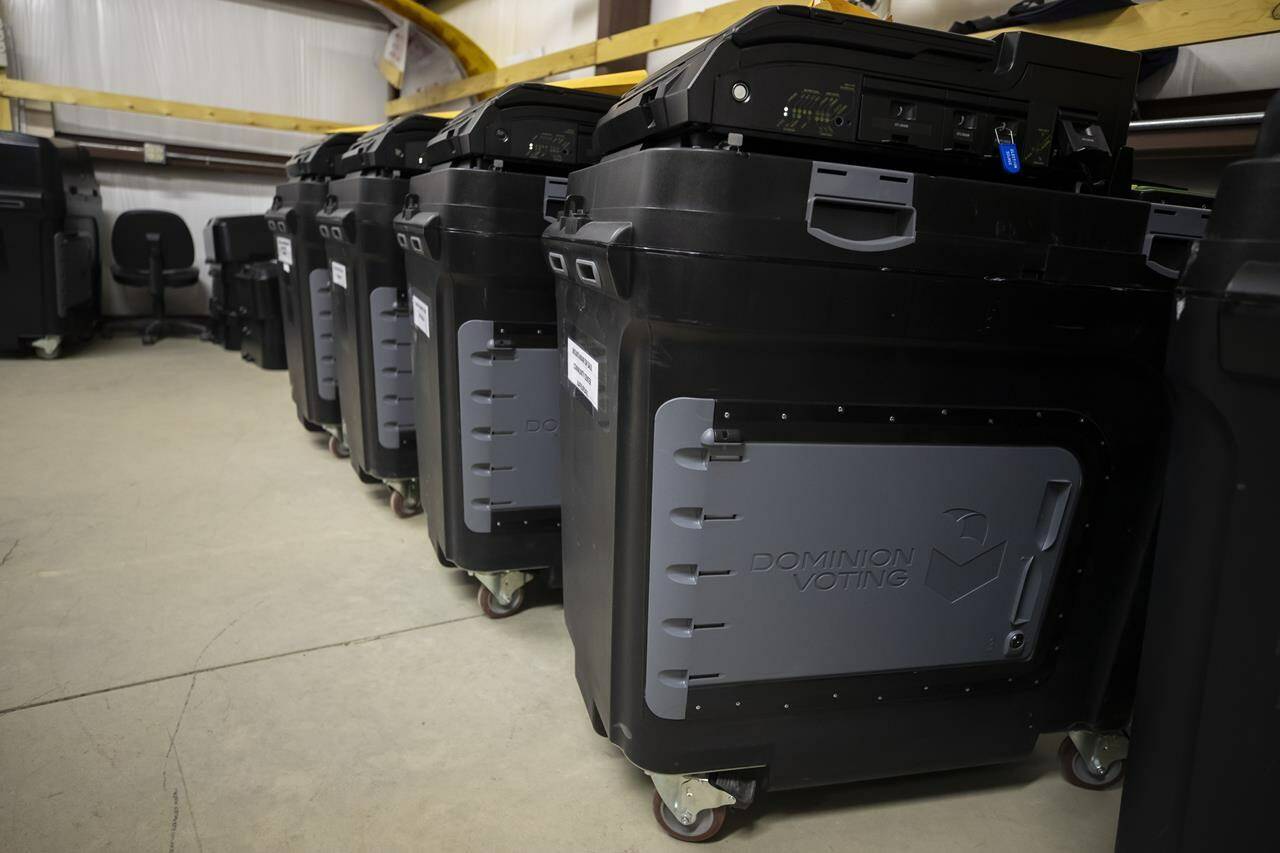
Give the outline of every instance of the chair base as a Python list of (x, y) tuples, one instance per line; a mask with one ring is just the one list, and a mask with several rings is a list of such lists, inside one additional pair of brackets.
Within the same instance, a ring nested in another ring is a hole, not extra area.
[(180, 337), (203, 336), (208, 333), (208, 327), (202, 324), (188, 321), (169, 319), (154, 319), (141, 330), (141, 340), (144, 345), (154, 345), (158, 340), (168, 337)]
[(123, 329), (139, 335), (144, 345), (154, 345), (158, 340), (168, 337), (206, 337), (210, 331), (205, 323), (169, 318), (128, 318), (104, 321), (100, 329), (100, 336), (108, 339), (114, 337), (115, 332)]

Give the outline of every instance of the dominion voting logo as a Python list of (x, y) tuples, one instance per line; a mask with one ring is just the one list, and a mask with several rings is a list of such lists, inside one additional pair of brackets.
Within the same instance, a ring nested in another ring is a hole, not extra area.
[(954, 508), (943, 513), (955, 523), (956, 542), (944, 549), (931, 547), (925, 585), (951, 602), (956, 602), (997, 578), (1001, 570), (1008, 541), (1003, 541), (988, 547), (989, 523), (986, 514), (966, 508)]

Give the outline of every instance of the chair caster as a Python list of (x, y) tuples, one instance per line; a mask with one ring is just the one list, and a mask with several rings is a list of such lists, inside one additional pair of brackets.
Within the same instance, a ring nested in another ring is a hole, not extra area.
[(330, 435), (328, 443), (328, 449), (334, 456), (340, 459), (347, 459), (350, 455), (350, 451), (345, 443), (340, 441), (336, 436)]

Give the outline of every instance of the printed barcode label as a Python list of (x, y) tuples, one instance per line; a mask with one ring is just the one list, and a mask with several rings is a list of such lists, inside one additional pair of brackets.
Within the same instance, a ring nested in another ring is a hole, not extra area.
[(412, 312), (414, 325), (427, 337), (430, 338), (429, 315), (429, 303), (414, 294), (412, 297)]
[(567, 376), (570, 383), (587, 398), (593, 408), (599, 411), (599, 365), (596, 359), (592, 358), (585, 350), (570, 338), (567, 342), (568, 353), (567, 362)]
[(347, 287), (346, 269), (343, 264), (336, 262), (331, 262), (331, 279), (333, 284), (345, 288)]
[(286, 237), (276, 237), (277, 257), (280, 263), (289, 266), (293, 264), (292, 244), (290, 238)]

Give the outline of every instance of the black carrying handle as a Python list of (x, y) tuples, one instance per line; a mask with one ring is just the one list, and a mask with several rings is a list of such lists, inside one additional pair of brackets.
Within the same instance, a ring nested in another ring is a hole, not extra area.
[(397, 243), (404, 249), (427, 256), (434, 260), (439, 261), (442, 243), (442, 226), (440, 215), (435, 212), (420, 212), (408, 217), (397, 218), (394, 226), (397, 236)]

